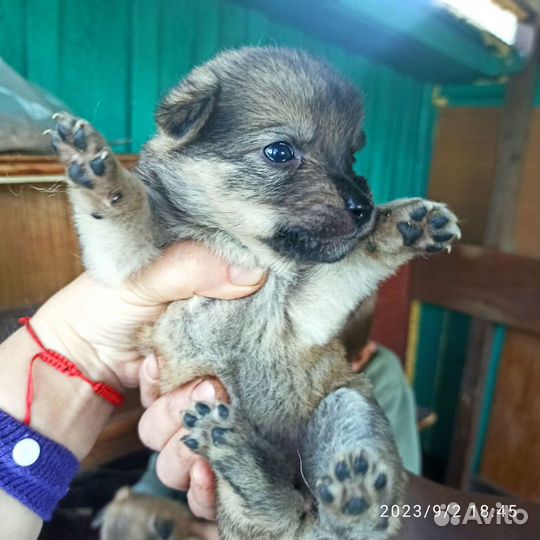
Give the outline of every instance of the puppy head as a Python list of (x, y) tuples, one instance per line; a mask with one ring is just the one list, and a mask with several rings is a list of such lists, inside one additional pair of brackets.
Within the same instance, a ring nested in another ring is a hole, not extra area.
[(247, 245), (259, 244), (282, 256), (306, 263), (334, 262), (345, 256), (361, 238), (370, 232), (374, 224), (372, 197), (366, 181), (352, 172), (353, 154), (365, 143), (361, 128), (362, 106), (357, 91), (326, 65), (301, 52), (275, 48), (249, 48), (224, 53), (200, 68), (195, 69), (181, 85), (167, 96), (159, 108), (157, 116), (160, 133), (147, 145), (143, 159), (154, 172), (149, 191), (158, 197), (167, 211), (190, 216), (192, 221), (209, 228), (226, 231)]

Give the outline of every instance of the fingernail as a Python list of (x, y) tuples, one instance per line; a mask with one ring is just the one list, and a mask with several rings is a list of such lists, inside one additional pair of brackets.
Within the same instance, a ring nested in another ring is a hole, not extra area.
[(200, 383), (192, 390), (191, 397), (192, 401), (199, 401), (213, 403), (216, 399), (216, 394), (215, 389), (211, 382), (207, 380), (205, 380)]
[(258, 284), (261, 280), (264, 274), (264, 270), (260, 268), (247, 269), (240, 267), (233, 266), (229, 268), (229, 276), (230, 280), (234, 285), (245, 286), (252, 286)]
[(144, 367), (145, 373), (149, 379), (153, 380), (157, 380), (159, 377), (159, 369), (158, 365), (157, 360), (154, 354), (149, 354), (144, 361)]

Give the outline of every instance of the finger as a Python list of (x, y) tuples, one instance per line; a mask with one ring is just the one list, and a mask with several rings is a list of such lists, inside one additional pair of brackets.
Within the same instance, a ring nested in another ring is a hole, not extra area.
[(141, 299), (151, 304), (160, 303), (189, 298), (195, 295), (227, 299), (239, 298), (252, 294), (264, 284), (264, 271), (260, 269), (246, 269), (230, 267), (222, 260), (203, 246), (192, 242), (187, 242), (172, 246), (153, 265), (142, 271), (139, 275), (131, 284)]
[(157, 398), (159, 394), (159, 368), (157, 360), (154, 354), (149, 354), (144, 360), (141, 365), (139, 373), (139, 380), (141, 403), (147, 409)]
[(188, 490), (190, 483), (190, 472), (192, 467), (196, 460), (201, 459), (195, 454), (180, 440), (188, 431), (182, 428), (176, 431), (160, 452), (156, 462), (156, 473), (161, 482), (170, 488), (184, 491)]
[(217, 381), (203, 380), (198, 379), (162, 396), (151, 404), (141, 417), (138, 427), (140, 439), (145, 445), (154, 450), (161, 450), (174, 433), (183, 425), (183, 412), (192, 408), (195, 401), (215, 402)]
[(216, 513), (215, 476), (209, 464), (205, 460), (199, 459), (194, 462), (190, 472), (190, 485), (187, 497), (189, 505), (193, 513), (197, 516), (211, 521), (215, 519)]

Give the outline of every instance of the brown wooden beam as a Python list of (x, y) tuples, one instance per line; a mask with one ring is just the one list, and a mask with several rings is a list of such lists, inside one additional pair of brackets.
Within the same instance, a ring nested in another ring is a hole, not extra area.
[(413, 263), (413, 298), (421, 301), (464, 313), (489, 322), (502, 324), (527, 331), (540, 332), (540, 263), (538, 259), (504, 253), (496, 250), (469, 245), (459, 245), (449, 255), (434, 257), (429, 260), (418, 260)]
[(480, 412), (485, 393), (485, 380), (493, 350), (494, 333), (492, 323), (480, 320), (474, 320), (470, 328), (469, 340), (465, 360), (465, 367), (462, 379), (454, 426), (452, 445), (446, 476), (447, 484), (464, 489), (469, 489), (471, 479), (474, 455), (480, 422)]
[[(5, 180), (9, 177), (18, 176), (51, 175), (63, 175), (65, 170), (56, 156), (40, 156), (12, 155), (8, 154), (0, 156), (0, 181)], [(131, 170), (136, 165), (139, 156), (132, 154), (116, 155), (124, 166)]]

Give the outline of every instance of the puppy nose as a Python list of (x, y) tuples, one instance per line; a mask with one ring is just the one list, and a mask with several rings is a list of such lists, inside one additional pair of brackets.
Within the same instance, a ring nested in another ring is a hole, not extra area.
[(367, 197), (360, 195), (353, 196), (349, 196), (346, 200), (346, 206), (349, 211), (354, 217), (355, 220), (358, 225), (362, 225), (366, 223), (370, 220), (373, 210), (373, 206), (371, 202)]

